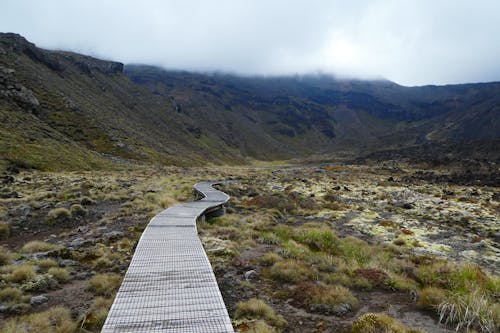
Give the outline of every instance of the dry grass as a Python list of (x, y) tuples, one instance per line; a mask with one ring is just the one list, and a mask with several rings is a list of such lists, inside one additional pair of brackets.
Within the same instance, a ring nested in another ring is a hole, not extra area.
[(23, 298), (23, 294), (21, 290), (16, 288), (8, 287), (0, 291), (0, 303), (15, 304), (19, 303), (21, 302)]
[(99, 332), (102, 327), (103, 326), (110, 308), (113, 302), (113, 299), (107, 299), (103, 297), (97, 297), (93, 302), (89, 310), (85, 316), (82, 320), (81, 327), (87, 330), (94, 332)]
[(235, 319), (245, 319), (250, 320), (254, 319), (259, 320), (263, 320), (275, 327), (280, 328), (286, 327), (286, 322), (282, 316), (276, 315), (272, 307), (266, 304), (263, 300), (252, 298), (251, 300), (238, 302), (235, 307)]
[(0, 221), (0, 240), (5, 239), (6, 239), (10, 236), (11, 230), (10, 224), (6, 222)]
[(121, 283), (121, 277), (115, 274), (97, 274), (91, 278), (86, 289), (92, 292), (96, 295), (109, 297), (109, 296), (113, 295), (115, 291), (117, 291)]
[(409, 328), (395, 319), (387, 315), (380, 313), (367, 313), (358, 318), (352, 325), (352, 333), (421, 333), (421, 331)]
[(6, 321), (2, 329), (2, 333), (71, 333), (76, 332), (77, 328), (76, 324), (72, 321), (70, 310), (62, 307), (54, 307), (43, 312), (17, 317)]
[(59, 245), (57, 245), (45, 242), (39, 241), (30, 241), (23, 246), (21, 250), (22, 253), (29, 253), (44, 252), (57, 250), (61, 248)]
[(292, 293), (294, 300), (303, 307), (314, 312), (319, 312), (327, 314), (338, 314), (345, 311), (351, 311), (357, 309), (359, 303), (355, 296), (346, 287), (338, 286), (320, 285), (308, 282), (304, 282), (295, 287)]
[(420, 292), (417, 304), (420, 308), (428, 310), (437, 310), (440, 304), (445, 301), (447, 295), (446, 292), (442, 289), (434, 287), (426, 287)]
[(61, 207), (50, 210), (47, 216), (48, 218), (48, 222), (53, 223), (67, 222), (67, 221), (71, 220), (72, 216), (71, 212), (66, 208), (62, 207)]
[(474, 328), (489, 333), (498, 332), (500, 328), (500, 304), (492, 300), (485, 294), (478, 290), (473, 290), (466, 294), (451, 294), (446, 300), (439, 304), (437, 309), (440, 318), (440, 322), (456, 325), (456, 330), (464, 329), (468, 330)]
[(285, 260), (276, 263), (270, 268), (269, 273), (271, 278), (278, 281), (282, 282), (295, 283), (308, 280), (314, 277), (317, 273), (314, 268), (309, 267), (303, 263), (299, 261), (295, 260)]
[(89, 213), (87, 209), (85, 208), (80, 204), (72, 204), (70, 208), (70, 215), (74, 217), (83, 217), (85, 216)]
[(51, 267), (53, 268), (49, 268), (47, 273), (60, 283), (64, 283), (68, 282), (71, 278), (70, 274), (65, 268), (55, 267)]
[(10, 252), (6, 249), (0, 246), (0, 266), (7, 265), (13, 262), (14, 254)]
[(31, 281), (35, 279), (36, 277), (36, 273), (32, 265), (26, 264), (25, 264), (18, 266), (14, 267), (12, 271), (9, 273), (4, 275), (4, 279), (9, 282), (17, 283), (21, 283)]

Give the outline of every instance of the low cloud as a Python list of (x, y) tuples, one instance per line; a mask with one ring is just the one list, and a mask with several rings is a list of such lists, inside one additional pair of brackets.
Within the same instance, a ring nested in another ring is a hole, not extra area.
[(20, 33), (39, 46), (52, 49), (65, 49), (129, 63), (142, 63), (159, 65), (167, 68), (203, 71), (221, 71), (249, 75), (274, 75), (316, 72), (326, 72), (363, 78), (384, 77), (405, 85), (436, 84), (500, 80), (500, 21), (498, 17), (500, 2), (493, 0), (468, 1), (464, 0), (363, 0), (346, 1), (224, 0), (210, 1), (176, 0), (125, 1), (3, 0), (0, 4), (0, 31)]

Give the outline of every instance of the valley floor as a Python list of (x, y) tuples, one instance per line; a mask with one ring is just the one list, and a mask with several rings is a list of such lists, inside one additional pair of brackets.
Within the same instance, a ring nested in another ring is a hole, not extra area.
[(383, 332), (453, 332), (458, 325), (462, 331), (468, 325), (479, 332), (492, 332), (498, 329), (500, 282), (498, 275), (500, 266), (500, 192), (495, 179), (477, 179), (473, 182), (461, 180), (462, 171), (424, 170), (394, 161), (377, 165), (337, 165), (268, 167), (172, 168), (132, 167), (128, 170), (69, 173), (22, 172), (3, 176), (0, 195), (0, 318), (3, 323), (2, 332), (17, 332), (22, 328), (29, 332), (99, 332), (142, 230), (153, 215), (177, 202), (191, 200), (192, 185), (201, 180), (236, 179), (222, 189), (232, 197), (227, 215), (199, 223), (199, 233), (212, 264), (235, 328), (243, 332), (365, 332), (371, 327)]

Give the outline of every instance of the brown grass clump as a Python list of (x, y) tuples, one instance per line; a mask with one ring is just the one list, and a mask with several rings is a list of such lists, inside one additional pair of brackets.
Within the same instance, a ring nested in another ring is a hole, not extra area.
[(58, 306), (42, 312), (14, 318), (7, 321), (2, 329), (2, 333), (36, 333), (71, 333), (76, 332), (77, 326), (72, 320), (70, 310), (63, 307)]
[(299, 261), (295, 260), (286, 260), (275, 263), (270, 269), (269, 273), (271, 277), (275, 280), (283, 282), (296, 283), (308, 280), (312, 278), (316, 273), (315, 269), (307, 266), (303, 263)]
[(0, 221), (0, 240), (5, 239), (6, 239), (10, 236), (11, 230), (10, 225), (9, 223)]
[(53, 244), (45, 242), (39, 241), (30, 241), (23, 246), (21, 250), (22, 253), (30, 253), (43, 252), (52, 251), (60, 249), (60, 246)]
[(269, 253), (265, 253), (259, 260), (260, 263), (265, 266), (271, 266), (283, 259), (276, 253), (272, 252), (267, 252)]
[(378, 221), (378, 223), (379, 225), (387, 228), (393, 228), (391, 229), (398, 228), (399, 228), (399, 224), (393, 221), (385, 219)]
[(19, 303), (21, 302), (23, 298), (23, 294), (21, 290), (16, 288), (8, 287), (0, 291), (0, 303), (15, 304)]
[(88, 215), (89, 211), (80, 204), (72, 204), (70, 208), (70, 212), (71, 216), (78, 217), (83, 217), (87, 215)]
[(266, 304), (263, 300), (253, 298), (247, 301), (241, 301), (236, 304), (235, 309), (235, 319), (242, 319), (253, 320), (251, 319), (263, 320), (269, 324), (279, 328), (283, 328), (287, 324), (283, 317), (275, 314), (273, 308)]
[(36, 278), (36, 273), (33, 267), (34, 266), (32, 266), (28, 264), (18, 266), (14, 267), (12, 271), (4, 276), (4, 279), (9, 282), (17, 283), (21, 283), (25, 282), (32, 281)]
[(71, 278), (70, 274), (69, 273), (66, 269), (57, 267), (53, 267), (48, 270), (48, 274), (54, 276), (52, 277), (60, 283), (63, 283), (68, 282)]
[(417, 305), (422, 309), (431, 310), (436, 310), (441, 303), (446, 299), (446, 292), (442, 289), (434, 287), (426, 287), (420, 292)]
[(359, 303), (355, 296), (350, 291), (350, 290), (342, 286), (319, 285), (309, 282), (304, 282), (295, 287), (292, 293), (294, 300), (303, 307), (311, 311), (329, 315), (342, 315), (357, 308)]
[(97, 297), (93, 302), (93, 303), (83, 319), (81, 325), (81, 327), (87, 330), (94, 332), (98, 332), (103, 326), (110, 308), (113, 302), (113, 299), (107, 299), (103, 297)]
[(121, 277), (115, 274), (97, 274), (91, 278), (88, 284), (87, 289), (97, 295), (109, 297), (116, 291), (117, 291), (121, 283)]
[(409, 328), (395, 319), (387, 315), (380, 313), (366, 313), (360, 317), (353, 323), (352, 328), (352, 333), (421, 333), (421, 330), (411, 329)]
[(45, 272), (49, 269), (54, 267), (58, 267), (58, 266), (57, 262), (54, 259), (49, 258), (45, 259), (38, 260), (34, 263), (41, 269), (41, 271)]
[(13, 261), (14, 255), (6, 249), (0, 246), (0, 266), (7, 265), (11, 263)]
[(363, 278), (370, 282), (374, 287), (379, 287), (384, 286), (385, 281), (388, 279), (388, 275), (385, 272), (378, 269), (372, 268), (362, 268), (354, 270), (354, 272), (355, 276)]
[(72, 217), (71, 213), (68, 209), (63, 207), (61, 207), (50, 210), (48, 214), (48, 222), (53, 223), (65, 222), (70, 221)]

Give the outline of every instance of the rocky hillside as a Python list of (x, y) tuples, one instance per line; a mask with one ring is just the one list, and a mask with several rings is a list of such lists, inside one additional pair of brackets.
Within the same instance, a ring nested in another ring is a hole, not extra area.
[(207, 162), (217, 164), (245, 163), (251, 159), (278, 159), (344, 152), (357, 154), (382, 150), (392, 150), (437, 143), (470, 144), (479, 140), (484, 143), (498, 141), (500, 130), (500, 83), (459, 85), (438, 87), (432, 86), (408, 88), (386, 81), (339, 80), (329, 76), (279, 77), (272, 78), (201, 74), (169, 71), (149, 66), (129, 65), (97, 59), (69, 52), (42, 50), (17, 34), (0, 34), (0, 169), (11, 166), (49, 170), (64, 169), (88, 169), (108, 167), (123, 159), (177, 165), (194, 165)]

